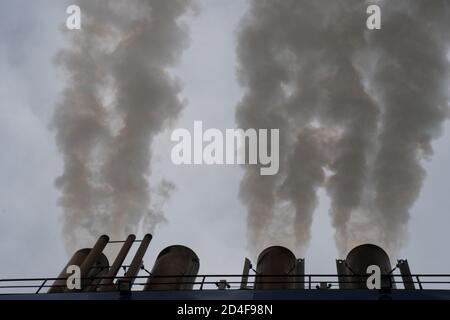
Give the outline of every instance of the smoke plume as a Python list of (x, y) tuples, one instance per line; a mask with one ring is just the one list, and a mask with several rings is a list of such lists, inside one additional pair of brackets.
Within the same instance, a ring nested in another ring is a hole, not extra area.
[(128, 233), (137, 232), (140, 225), (150, 232), (157, 223), (163, 220), (161, 208), (151, 200), (152, 189), (157, 190), (156, 195), (163, 199), (168, 197), (174, 186), (166, 181), (151, 188), (148, 181), (150, 175), (151, 147), (153, 138), (176, 119), (183, 107), (183, 102), (179, 99), (180, 84), (170, 73), (169, 68), (175, 64), (188, 44), (187, 28), (180, 19), (193, 9), (193, 2), (189, 0), (149, 0), (115, 1), (102, 0), (98, 1), (78, 1), (82, 14), (81, 30), (67, 31), (68, 46), (59, 52), (55, 60), (67, 77), (66, 87), (54, 114), (53, 125), (55, 129), (57, 145), (63, 156), (64, 168), (63, 174), (55, 181), (62, 194), (59, 202), (64, 212), (64, 232), (66, 247), (69, 251), (91, 242), (103, 232), (117, 238), (124, 238)]
[[(248, 238), (251, 249), (257, 252), (274, 241), (294, 247), (302, 253), (308, 245), (313, 214), (317, 203), (317, 189), (324, 187), (331, 199), (330, 217), (335, 230), (336, 245), (342, 256), (355, 245), (365, 242), (377, 243), (394, 254), (402, 245), (411, 208), (418, 196), (425, 176), (422, 161), (432, 155), (432, 142), (440, 133), (448, 112), (448, 100), (450, 5), (446, 0), (427, 1), (415, 0), (386, 1), (329, 0), (253, 0), (239, 28), (237, 52), (239, 63), (238, 75), (245, 92), (237, 108), (237, 123), (244, 128), (280, 128), (280, 170), (277, 176), (260, 176), (254, 167), (247, 166), (239, 194), (248, 208)], [(367, 9), (370, 3), (381, 7), (381, 30), (366, 29)]]

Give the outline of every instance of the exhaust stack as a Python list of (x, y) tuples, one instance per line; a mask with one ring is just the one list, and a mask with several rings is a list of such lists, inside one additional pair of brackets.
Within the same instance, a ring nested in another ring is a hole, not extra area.
[(342, 289), (367, 289), (367, 285), (366, 282), (368, 277), (367, 272), (367, 268), (372, 265), (376, 265), (380, 268), (381, 274), (381, 289), (391, 289), (396, 287), (392, 277), (389, 275), (392, 269), (388, 254), (381, 248), (372, 244), (363, 244), (352, 249), (348, 254), (345, 260), (337, 260), (337, 269), (339, 276), (339, 287)]
[(267, 248), (261, 252), (259, 256), (258, 255), (255, 283), (255, 289), (292, 289), (296, 288), (295, 282), (297, 279), (296, 274), (297, 264), (297, 260), (294, 254), (287, 248), (279, 246), (273, 246)]
[(88, 278), (98, 276), (110, 267), (107, 259), (102, 252), (109, 241), (109, 237), (105, 235), (101, 235), (92, 249), (90, 248), (81, 249), (74, 253), (74, 254), (58, 276), (48, 291), (48, 293), (59, 293), (67, 291), (66, 279), (71, 275), (67, 273), (67, 267), (71, 265), (76, 265), (80, 267), (80, 273), (82, 290), (88, 288), (92, 281)]
[(138, 274), (143, 263), (143, 258), (150, 243), (152, 238), (152, 234), (146, 234), (142, 240), (140, 245), (127, 271), (124, 276), (125, 279), (120, 280), (121, 283), (127, 283), (127, 289), (131, 290), (131, 288), (134, 282), (136, 277)]
[(152, 270), (151, 275), (148, 279), (143, 291), (162, 290), (192, 290), (196, 276), (198, 272), (200, 264), (198, 256), (196, 255), (194, 251), (187, 247), (179, 245), (174, 245), (166, 248), (159, 253)]
[(81, 278), (82, 288), (86, 287), (90, 282), (87, 278), (90, 273), (92, 268), (96, 263), (98, 261), (102, 264), (100, 260), (104, 260), (102, 254), (103, 249), (105, 248), (109, 241), (109, 237), (107, 235), (103, 235), (99, 237), (96, 243), (83, 262), (80, 267), (80, 274)]
[(101, 281), (97, 291), (116, 291), (117, 287), (114, 284), (114, 280), (128, 253), (136, 238), (134, 234), (128, 236), (119, 252), (109, 271), (105, 276), (105, 278)]

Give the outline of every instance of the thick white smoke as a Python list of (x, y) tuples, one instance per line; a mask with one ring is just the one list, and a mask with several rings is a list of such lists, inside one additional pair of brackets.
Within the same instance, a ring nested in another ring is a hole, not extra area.
[(241, 197), (248, 208), (248, 227), (250, 248), (257, 251), (275, 241), (295, 248), (301, 254), (308, 245), (313, 214), (317, 201), (317, 188), (325, 187), (331, 199), (330, 217), (336, 230), (336, 243), (341, 256), (361, 242), (372, 242), (382, 246), (392, 253), (400, 248), (405, 238), (405, 230), (409, 217), (409, 211), (419, 194), (425, 174), (422, 163), (432, 152), (431, 142), (439, 135), (448, 112), (448, 88), (449, 65), (447, 57), (450, 41), (450, 3), (445, 0), (427, 1), (417, 0), (374, 1), (382, 8), (381, 30), (367, 30), (366, 25), (366, 9), (373, 1), (347, 0), (252, 0), (249, 11), (243, 20), (238, 35), (239, 78), (246, 92), (237, 109), (237, 123), (244, 128), (280, 128), (280, 174), (270, 177), (262, 176), (252, 167), (247, 167), (241, 186)]
[(145, 225), (146, 232), (151, 231), (163, 218), (160, 204), (150, 198), (153, 188), (162, 203), (169, 195), (174, 186), (164, 180), (159, 186), (150, 187), (148, 180), (150, 175), (151, 145), (154, 136), (176, 119), (183, 107), (179, 94), (181, 89), (177, 80), (170, 75), (169, 70), (177, 61), (188, 44), (187, 29), (181, 18), (193, 9), (193, 2), (189, 0), (149, 0), (115, 1), (78, 1), (82, 14), (82, 29), (75, 31), (67, 31), (68, 46), (57, 55), (56, 62), (66, 72), (67, 82), (62, 98), (54, 114), (53, 125), (56, 131), (56, 140), (64, 159), (64, 173), (55, 181), (62, 194), (59, 202), (64, 211), (64, 233), (67, 249), (71, 251), (93, 241), (99, 234), (106, 233), (116, 238), (124, 238), (126, 234), (138, 231), (139, 226)]

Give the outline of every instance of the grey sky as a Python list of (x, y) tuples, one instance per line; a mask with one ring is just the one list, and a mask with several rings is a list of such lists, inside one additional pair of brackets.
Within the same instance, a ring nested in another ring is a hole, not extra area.
[[(55, 276), (67, 259), (62, 240), (61, 209), (56, 206), (58, 194), (54, 186), (54, 179), (61, 174), (62, 162), (55, 145), (54, 134), (49, 128), (49, 121), (64, 83), (61, 75), (51, 61), (56, 51), (65, 45), (59, 29), (64, 22), (66, 5), (61, 1), (22, 1), (2, 0), (0, 4), (0, 252), (0, 276)], [(238, 190), (243, 170), (237, 166), (174, 166), (170, 160), (170, 129), (158, 136), (153, 145), (154, 155), (151, 182), (166, 178), (176, 183), (176, 190), (164, 209), (169, 223), (158, 225), (145, 260), (147, 267), (152, 264), (157, 253), (167, 245), (182, 244), (189, 246), (199, 255), (201, 262), (200, 273), (240, 273), (244, 256), (248, 255), (246, 240), (246, 210), (238, 198)], [(248, 6), (244, 0), (203, 0), (200, 13), (190, 24), (191, 44), (179, 64), (173, 71), (183, 82), (183, 95), (189, 102), (175, 126), (192, 129), (194, 120), (202, 120), (204, 126), (222, 129), (235, 127), (234, 109), (243, 94), (236, 80), (235, 33), (238, 22)], [(450, 237), (448, 230), (450, 223), (448, 191), (450, 187), (450, 127), (447, 122), (444, 135), (434, 142), (435, 153), (431, 161), (426, 163), (427, 175), (421, 194), (412, 210), (412, 218), (409, 225), (409, 240), (400, 257), (409, 259), (412, 272), (445, 272), (450, 269), (450, 254), (445, 254)], [(321, 189), (319, 206), (314, 215), (311, 244), (306, 255), (306, 271), (314, 273), (335, 271), (334, 259), (337, 255), (328, 213), (329, 201)]]

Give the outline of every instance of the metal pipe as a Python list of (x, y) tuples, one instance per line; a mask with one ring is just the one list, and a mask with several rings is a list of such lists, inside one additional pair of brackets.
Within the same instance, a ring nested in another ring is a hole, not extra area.
[(66, 287), (67, 278), (70, 274), (67, 274), (67, 267), (71, 265), (76, 265), (80, 266), (88, 255), (91, 250), (92, 249), (86, 248), (85, 249), (81, 249), (75, 252), (64, 268), (62, 270), (58, 276), (58, 279), (54, 281), (47, 293), (60, 293), (64, 292), (67, 288)]
[(305, 279), (304, 281), (305, 265), (305, 260), (303, 259), (297, 259), (295, 269), (295, 282), (296, 280), (295, 287), (297, 289), (304, 289)]
[(244, 266), (243, 268), (243, 272), (241, 280), (241, 284), (240, 288), (243, 289), (247, 289), (248, 279), (250, 270), (252, 266), (250, 260), (247, 258), (245, 258)]
[(91, 268), (89, 272), (87, 277), (89, 280), (89, 286), (83, 288), (83, 291), (88, 292), (93, 292), (97, 291), (97, 289), (103, 277), (107, 277), (106, 276), (109, 270), (109, 263), (107, 258), (105, 254), (101, 253), (98, 259)]
[(336, 266), (338, 277), (339, 289), (343, 289), (347, 288), (347, 282), (349, 278), (345, 276), (347, 276), (347, 269), (345, 263), (346, 263), (345, 260), (340, 259), (336, 259)]
[(142, 241), (131, 263), (129, 268), (125, 274), (124, 276), (125, 280), (124, 281), (129, 283), (129, 289), (131, 289), (132, 284), (133, 284), (142, 264), (142, 260), (144, 256), (152, 238), (152, 234), (146, 234), (142, 240)]
[(408, 262), (406, 259), (401, 259), (396, 261), (398, 262), (397, 266), (399, 267), (405, 289), (410, 290), (415, 290), (415, 287), (413, 279), (411, 275), (411, 273)]
[(99, 237), (99, 238), (92, 249), (87, 256), (83, 262), (80, 266), (80, 274), (82, 281), (82, 287), (86, 287), (85, 286), (89, 280), (85, 278), (87, 278), (95, 262), (99, 260), (101, 256), (103, 250), (106, 246), (108, 244), (109, 238), (107, 235), (103, 235)]
[(105, 277), (107, 277), (101, 281), (97, 291), (116, 291), (117, 289), (114, 284), (114, 280), (128, 253), (136, 238), (135, 234), (130, 234), (125, 241), (122, 247), (116, 257), (111, 267)]
[[(124, 243), (127, 241), (125, 240), (111, 240), (107, 243), (112, 244), (117, 244)], [(142, 240), (134, 240), (134, 243), (138, 243), (142, 242)]]

